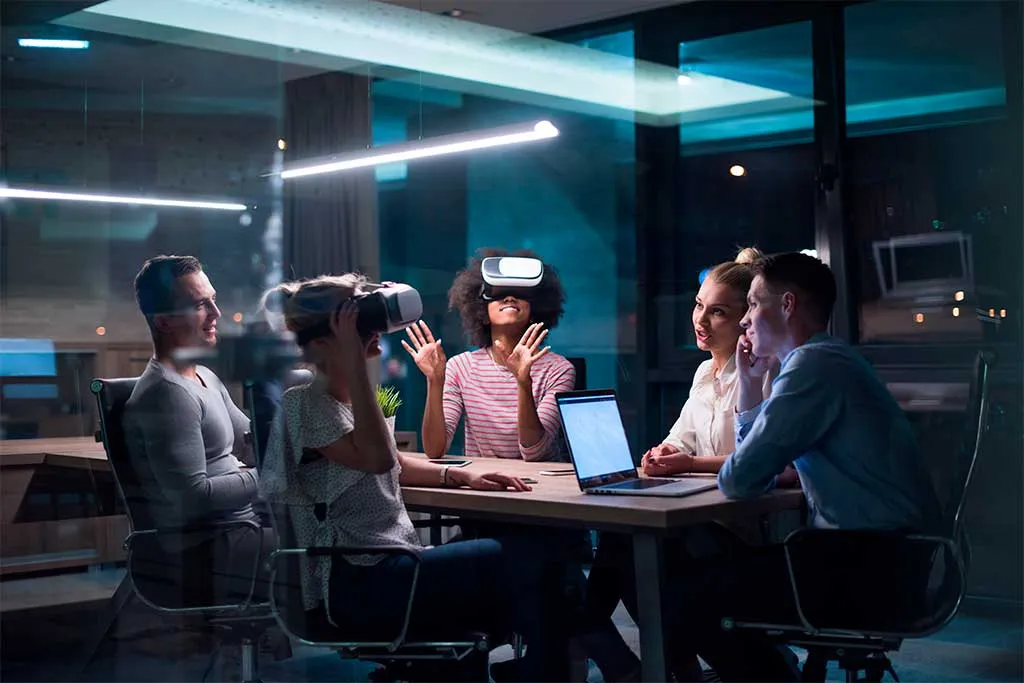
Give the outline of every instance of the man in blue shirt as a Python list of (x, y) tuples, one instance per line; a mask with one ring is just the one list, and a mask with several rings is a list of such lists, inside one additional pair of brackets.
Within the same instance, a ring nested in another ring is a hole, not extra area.
[[(932, 531), (941, 521), (939, 504), (922, 455), (905, 415), (868, 363), (851, 348), (826, 332), (836, 293), (835, 279), (827, 266), (817, 259), (797, 252), (769, 256), (756, 266), (736, 355), (740, 378), (736, 426), (737, 446), (718, 474), (719, 489), (729, 498), (757, 497), (770, 489), (787, 466), (794, 464), (808, 501), (812, 527), (851, 530)], [(672, 573), (681, 622), (673, 626), (680, 647), (695, 648), (725, 680), (792, 680), (794, 675), (780, 651), (754, 632), (722, 632), (722, 617), (764, 623), (799, 624), (782, 546), (733, 552), (706, 562), (692, 563)], [(898, 542), (870, 548), (833, 537), (797, 550), (791, 557), (800, 586), (803, 609), (835, 626), (893, 622), (919, 608), (929, 557)], [(776, 358), (782, 363), (768, 399), (762, 397), (762, 377)]]
[[(820, 260), (797, 252), (769, 257), (756, 267), (757, 273), (748, 294), (748, 311), (740, 325), (746, 330), (736, 346), (739, 381), (736, 428), (737, 448), (721, 469), (718, 480), (721, 490), (730, 498), (747, 498), (765, 493), (788, 464), (794, 464), (807, 498), (812, 526), (823, 528), (930, 530), (939, 519), (939, 506), (926, 464), (911, 427), (901, 408), (867, 362), (854, 349), (825, 332), (835, 297), (835, 282), (829, 269)], [(763, 400), (761, 378), (776, 357), (781, 363), (781, 372), (772, 385), (771, 398)]]

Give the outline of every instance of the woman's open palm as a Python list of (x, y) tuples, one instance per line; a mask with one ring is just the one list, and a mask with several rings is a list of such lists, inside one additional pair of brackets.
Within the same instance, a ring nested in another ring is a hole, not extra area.
[[(550, 350), (550, 346), (541, 348), (540, 346), (548, 334), (548, 330), (543, 330), (543, 323), (535, 323), (530, 325), (518, 343), (505, 359), (505, 367), (510, 370), (519, 382), (527, 382), (531, 376), (531, 369), (535, 361), (547, 354)], [(495, 342), (500, 345), (500, 340)], [(499, 348), (499, 352), (505, 350)]]
[(428, 379), (443, 381), (445, 376), (445, 370), (447, 359), (439, 338), (435, 340), (429, 327), (422, 321), (418, 321), (405, 330), (412, 344), (403, 340), (402, 345), (410, 353), (416, 365)]

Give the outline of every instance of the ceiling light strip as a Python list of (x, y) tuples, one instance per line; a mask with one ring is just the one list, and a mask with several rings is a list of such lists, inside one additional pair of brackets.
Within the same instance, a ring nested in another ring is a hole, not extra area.
[(230, 211), (243, 211), (247, 208), (245, 204), (236, 203), (201, 201), (155, 198), (140, 196), (128, 196), (61, 192), (14, 188), (0, 187), (0, 198), (8, 198), (63, 201), (165, 207), (206, 209)]
[(280, 175), (284, 180), (314, 175), (339, 172), (399, 162), (524, 143), (553, 138), (559, 136), (559, 130), (549, 121), (543, 120), (532, 124), (511, 126), (469, 133), (464, 133), (386, 146), (356, 155), (338, 156), (320, 160), (300, 162), (282, 171)]
[(32, 48), (78, 49), (88, 49), (90, 45), (89, 40), (59, 39), (19, 38), (18, 43), (19, 47)]

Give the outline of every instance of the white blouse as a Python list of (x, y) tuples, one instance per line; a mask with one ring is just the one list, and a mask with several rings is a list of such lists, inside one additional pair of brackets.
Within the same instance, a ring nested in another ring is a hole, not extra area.
[[(695, 373), (689, 396), (664, 442), (675, 446), (685, 453), (697, 456), (729, 456), (735, 449), (735, 413), (739, 380), (734, 353), (716, 378), (712, 358), (702, 362)], [(772, 381), (779, 372), (777, 363), (764, 375), (763, 398), (769, 397)]]

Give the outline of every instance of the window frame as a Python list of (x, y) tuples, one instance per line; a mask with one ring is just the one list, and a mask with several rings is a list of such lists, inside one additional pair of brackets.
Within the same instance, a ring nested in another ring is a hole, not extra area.
[[(837, 298), (831, 332), (857, 346), (888, 381), (959, 381), (967, 375), (978, 347), (993, 348), (1007, 362), (997, 374), (1008, 380), (1020, 379), (1020, 342), (994, 345), (975, 342), (920, 344), (860, 343), (857, 256), (844, 204), (847, 169), (844, 158), (849, 144), (846, 127), (845, 12), (848, 7), (864, 3), (860, 0), (812, 3), (790, 2), (754, 3), (737, 15), (730, 2), (708, 0), (652, 10), (633, 16), (636, 59), (677, 66), (679, 43), (803, 21), (812, 22), (813, 97), (822, 104), (814, 109), (815, 198), (815, 248), (832, 269), (837, 279)], [(690, 383), (695, 368), (707, 355), (696, 350), (677, 348), (664, 330), (674, 328), (677, 320), (658, 319), (657, 302), (663, 286), (663, 274), (671, 273), (670, 256), (686, 237), (679, 222), (685, 209), (673, 188), (678, 173), (680, 148), (678, 127), (656, 128), (636, 124), (637, 211), (638, 367), (644, 379), (635, 399), (639, 413), (646, 416), (642, 437), (644, 444), (657, 442), (670, 416), (663, 415), (663, 384)], [(1024, 147), (1022, 136), (1022, 10), (1019, 2), (1000, 0), (1008, 112), (1016, 138), (1008, 142), (1017, 149)], [(1010, 208), (1015, 224), (1022, 224), (1021, 196), (1016, 195)], [(1022, 178), (1021, 155), (1017, 154), (1011, 172)]]

